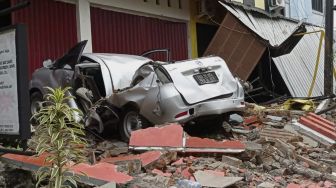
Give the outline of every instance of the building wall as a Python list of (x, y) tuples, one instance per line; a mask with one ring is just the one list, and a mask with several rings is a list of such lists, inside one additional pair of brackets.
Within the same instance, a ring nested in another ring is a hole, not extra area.
[[(32, 73), (36, 68), (40, 68), (42, 66), (42, 62), (48, 58), (53, 60), (59, 57), (68, 51), (71, 47), (77, 43), (76, 18), (76, 6), (72, 4), (50, 0), (30, 0), (30, 6), (21, 10), (12, 13), (12, 24), (22, 23), (27, 25), (28, 29), (28, 40), (29, 72)], [(12, 0), (11, 3), (15, 4), (21, 0)]]
[[(285, 11), (285, 16), (294, 19), (311, 23), (315, 25), (322, 26), (324, 25), (324, 14), (320, 12), (312, 10), (312, 0), (285, 0), (285, 6), (286, 4)], [(253, 8), (257, 8), (266, 11), (268, 10), (266, 2), (270, 0), (230, 0), (233, 2), (245, 4), (248, 2), (254, 2)]]
[(311, 23), (315, 25), (322, 26), (324, 25), (324, 14), (313, 10), (312, 7), (312, 0), (286, 0), (286, 5), (285, 16), (291, 18), (298, 20), (302, 20), (306, 22)]
[[(157, 18), (146, 17), (106, 10), (96, 7), (91, 7), (91, 20), (92, 30), (93, 52), (110, 53), (142, 54), (144, 52), (149, 50), (167, 48), (171, 50), (172, 60), (182, 60), (188, 58), (187, 33), (187, 24), (183, 22), (176, 22), (165, 20), (161, 20)], [(152, 59), (165, 61), (165, 56), (163, 55), (152, 57)]]
[[(28, 26), (29, 58), (30, 74), (37, 68), (41, 67), (44, 60), (49, 58), (53, 60), (59, 57), (79, 41), (88, 40), (88, 44), (85, 49), (85, 52), (93, 52), (92, 38), (91, 8), (93, 7), (105, 10), (108, 12), (115, 12), (138, 16), (142, 19), (150, 18), (156, 21), (152, 23), (158, 25), (156, 27), (162, 26), (161, 30), (154, 30), (157, 42), (152, 44), (162, 44), (161, 46), (155, 45), (149, 46), (149, 48), (164, 47), (174, 48), (178, 52), (175, 58), (179, 59), (191, 57), (190, 31), (192, 31), (190, 21), (189, 0), (169, 0), (158, 0), (160, 1), (152, 0), (30, 0), (30, 6), (21, 10), (17, 11), (12, 14), (12, 24), (23, 23)], [(143, 50), (149, 50), (144, 48), (135, 50), (135, 47), (140, 45), (142, 39), (132, 37), (133, 46), (128, 49), (134, 49), (130, 51), (110, 49), (109, 52), (121, 52), (138, 53)], [(137, 33), (139, 29), (133, 29), (130, 27), (127, 33)], [(11, 0), (12, 6), (21, 0)], [(167, 25), (169, 25), (170, 30), (164, 31)], [(177, 43), (171, 41), (182, 40)], [(96, 44), (96, 52), (102, 49), (98, 49)], [(144, 28), (149, 25), (143, 25)], [(139, 21), (138, 25), (141, 26)], [(168, 37), (162, 37), (163, 35)], [(169, 31), (173, 32), (167, 33)]]
[[(92, 38), (91, 21), (91, 15), (90, 7), (94, 7), (102, 9), (109, 11), (117, 12), (146, 17), (156, 18), (164, 21), (179, 22), (183, 22), (188, 24), (187, 31), (186, 35), (188, 55), (190, 57), (193, 51), (192, 39), (191, 32), (194, 31), (194, 24), (190, 24), (190, 13), (189, 0), (122, 0), (62, 0), (65, 1), (74, 1), (77, 5), (77, 20), (78, 40), (88, 40), (88, 43), (85, 52), (92, 52), (93, 48), (92, 44), (93, 40)], [(184, 35), (183, 33), (180, 34)]]

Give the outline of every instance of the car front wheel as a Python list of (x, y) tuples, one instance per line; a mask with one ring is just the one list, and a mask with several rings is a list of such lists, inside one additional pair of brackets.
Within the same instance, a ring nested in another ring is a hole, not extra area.
[(136, 110), (132, 109), (133, 110), (127, 110), (123, 113), (122, 118), (119, 125), (119, 132), (122, 140), (126, 142), (128, 142), (130, 138), (131, 134), (131, 132), (137, 130), (147, 127), (149, 125), (144, 125), (147, 124), (146, 121)]

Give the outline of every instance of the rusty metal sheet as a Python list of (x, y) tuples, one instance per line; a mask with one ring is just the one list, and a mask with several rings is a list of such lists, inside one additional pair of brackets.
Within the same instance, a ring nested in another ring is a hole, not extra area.
[(244, 25), (239, 22), (240, 21), (228, 12), (225, 17), (220, 26), (217, 32), (206, 50), (205, 55), (216, 55), (222, 57), (226, 62), (231, 71), (235, 76), (239, 76), (242, 80), (247, 80), (250, 75), (264, 53), (266, 49), (265, 45), (262, 44), (251, 31), (247, 29)]

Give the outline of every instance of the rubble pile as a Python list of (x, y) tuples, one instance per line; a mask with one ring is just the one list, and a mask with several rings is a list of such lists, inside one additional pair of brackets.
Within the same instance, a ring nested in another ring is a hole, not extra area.
[[(214, 129), (213, 133), (209, 134), (210, 121), (208, 125), (203, 125), (199, 128), (207, 130), (205, 135), (195, 135), (187, 130), (184, 126), (176, 123), (157, 126), (139, 130), (132, 132), (129, 143), (113, 140), (105, 140), (97, 137), (87, 138), (90, 146), (89, 159), (89, 164), (82, 163), (70, 168), (77, 174), (85, 173), (89, 178), (83, 177), (83, 183), (90, 186), (114, 187), (115, 183), (120, 187), (133, 187), (141, 188), (154, 187), (191, 188), (206, 187), (252, 187), (265, 188), (286, 187), (290, 188), (311, 187), (336, 187), (336, 124), (328, 119), (335, 119), (333, 110), (320, 115), (310, 112), (290, 109), (284, 110), (280, 105), (272, 105), (265, 107), (252, 104), (248, 104), (244, 115), (232, 114), (228, 120), (223, 123), (222, 127)], [(21, 164), (20, 168), (34, 171), (36, 167), (45, 165), (43, 159), (33, 157), (10, 154), (2, 155), (2, 161), (14, 165)], [(308, 109), (307, 104), (303, 107)]]
[[(190, 136), (186, 133), (181, 131), (181, 126), (174, 124), (166, 125), (160, 128), (152, 128), (136, 131), (132, 135), (129, 147), (130, 153), (125, 153), (116, 157), (110, 156), (104, 156), (101, 161), (117, 165), (119, 171), (131, 175), (134, 179), (120, 186), (129, 187), (258, 187), (262, 188), (277, 187), (336, 187), (336, 154), (335, 145), (301, 132), (294, 124), (298, 123), (303, 117), (308, 119), (312, 116), (316, 116), (319, 120), (311, 119), (318, 127), (308, 126), (312, 131), (324, 133), (323, 126), (332, 126), (333, 131), (328, 135), (329, 131), (325, 129), (326, 137), (333, 137), (336, 128), (335, 124), (320, 116), (313, 115), (299, 111), (277, 109), (276, 107), (266, 108), (252, 104), (243, 118), (235, 115), (231, 118), (229, 123), (223, 126), (223, 131), (230, 131), (232, 135), (224, 140), (215, 140), (204, 138), (198, 138)], [(194, 147), (191, 151), (189, 140), (193, 140)], [(141, 154), (131, 154), (135, 151)], [(175, 135), (182, 135), (181, 137)]]

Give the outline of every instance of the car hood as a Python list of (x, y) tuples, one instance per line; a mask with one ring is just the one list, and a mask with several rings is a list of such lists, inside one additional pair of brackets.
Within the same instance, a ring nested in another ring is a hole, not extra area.
[[(222, 96), (227, 96), (233, 93), (237, 90), (238, 85), (236, 79), (232, 75), (224, 60), (219, 57), (207, 57), (203, 58), (192, 60), (177, 62), (173, 64), (162, 65), (167, 71), (171, 78), (176, 88), (183, 97), (187, 103), (192, 104), (204, 101)], [(218, 78), (218, 82), (209, 84), (199, 85), (195, 79), (194, 75), (202, 73), (208, 73), (210, 72), (214, 72)], [(200, 72), (201, 68), (204, 72)]]

